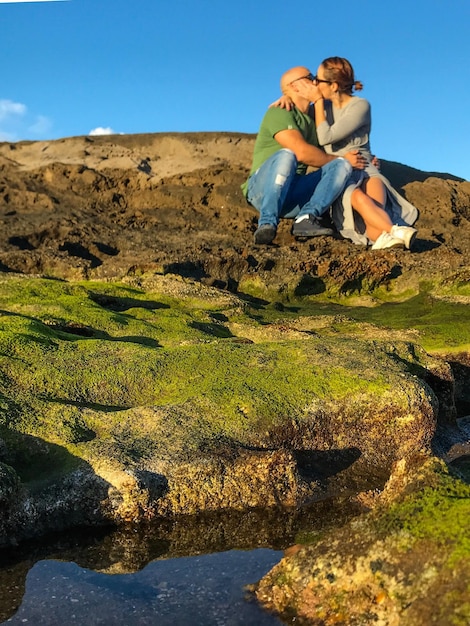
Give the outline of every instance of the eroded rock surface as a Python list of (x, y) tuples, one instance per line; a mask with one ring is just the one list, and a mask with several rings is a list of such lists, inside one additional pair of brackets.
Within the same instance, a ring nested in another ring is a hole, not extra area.
[(0, 459), (3, 500), (1, 542), (79, 523), (129, 522), (212, 510), (297, 506), (330, 494), (355, 492), (384, 484), (394, 463), (419, 451), (430, 453), (439, 415), (452, 419), (449, 389), (453, 379), (450, 367), (414, 344), (368, 324), (365, 338), (362, 326), (346, 319), (310, 316), (267, 322), (258, 319), (260, 311), (233, 294), (174, 276), (150, 276), (145, 290), (129, 278), (126, 283), (79, 283), (6, 275), (0, 283), (2, 333), (0, 337), (2, 411)]
[(329, 533), (314, 545), (295, 547), (255, 588), (256, 595), (265, 607), (282, 615), (289, 622), (326, 626), (335, 624), (360, 626), (373, 623), (383, 626), (411, 626), (465, 624), (470, 621), (470, 558), (468, 525), (465, 521), (470, 513), (470, 486), (450, 478), (443, 464), (434, 460), (416, 465), (399, 463), (374, 512), (355, 519), (342, 528)]
[(424, 279), (455, 275), (468, 265), (470, 226), (470, 184), (447, 174), (427, 173), (384, 160), (382, 170), (420, 211), (418, 239), (413, 254), (403, 251), (371, 253), (346, 241), (324, 238), (303, 242), (296, 242), (290, 234), (290, 220), (282, 221), (274, 246), (253, 246), (253, 234), (257, 221), (256, 212), (244, 201), (240, 187), (250, 168), (254, 136), (234, 133), (173, 133), (100, 137), (77, 137), (53, 141), (0, 143), (0, 261), (4, 271), (35, 273), (68, 278), (121, 277), (126, 274), (150, 270), (168, 271), (232, 290), (244, 290), (258, 280), (275, 291), (297, 288), (298, 293), (317, 293), (330, 289), (343, 293), (365, 293), (379, 286), (396, 284), (399, 290), (414, 288)]
[[(429, 459), (431, 451), (443, 457), (461, 478), (469, 478), (468, 406), (470, 183), (446, 174), (420, 172), (400, 164), (383, 162), (382, 171), (420, 211), (419, 234), (413, 251), (371, 251), (336, 238), (294, 241), (288, 221), (282, 221), (273, 247), (252, 244), (258, 216), (243, 198), (239, 187), (249, 172), (254, 136), (234, 133), (175, 133), (69, 139), (0, 145), (0, 541), (3, 545), (73, 525), (136, 522), (178, 515), (269, 506), (275, 512), (332, 494), (358, 494), (358, 506), (376, 510), (311, 546), (296, 549), (257, 586), (258, 598), (269, 608), (298, 623), (321, 624), (426, 626), (468, 623), (468, 536), (468, 489)], [(317, 310), (295, 316), (296, 307), (323, 297)], [(327, 307), (328, 300), (358, 305), (352, 313)], [(385, 491), (380, 490), (394, 468)]]

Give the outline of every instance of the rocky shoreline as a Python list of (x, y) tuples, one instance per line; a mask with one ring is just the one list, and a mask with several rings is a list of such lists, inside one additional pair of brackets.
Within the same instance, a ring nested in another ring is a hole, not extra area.
[[(0, 324), (0, 544), (4, 547), (55, 530), (81, 525), (133, 524), (207, 512), (255, 510), (264, 507), (280, 511), (343, 493), (369, 512), (321, 541), (295, 550), (254, 590), (262, 604), (297, 623), (352, 624), (450, 624), (451, 613), (467, 619), (468, 532), (463, 523), (468, 502), (470, 442), (469, 347), (469, 284), (470, 184), (449, 175), (432, 175), (385, 161), (384, 172), (420, 210), (419, 236), (414, 250), (375, 253), (338, 239), (320, 238), (312, 242), (295, 242), (285, 221), (273, 246), (262, 247), (251, 244), (257, 218), (242, 198), (239, 187), (248, 170), (254, 137), (229, 133), (199, 133), (64, 139), (59, 141), (0, 144)], [(438, 621), (416, 622), (422, 603), (445, 588), (447, 596)], [(409, 520), (408, 510), (423, 511), (424, 536)], [(384, 518), (391, 536), (380, 534)], [(433, 506), (444, 514), (430, 519)], [(338, 581), (362, 579), (348, 587)], [(417, 571), (430, 574), (425, 585)]]

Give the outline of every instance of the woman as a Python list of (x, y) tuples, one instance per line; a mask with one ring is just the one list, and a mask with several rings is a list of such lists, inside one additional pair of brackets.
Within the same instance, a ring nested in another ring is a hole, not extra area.
[[(367, 100), (352, 95), (353, 90), (362, 90), (362, 83), (355, 80), (353, 68), (347, 59), (339, 57), (329, 57), (321, 63), (315, 77), (311, 76), (297, 82), (296, 87), (300, 94), (311, 100), (315, 119), (319, 144), (329, 153), (340, 156), (353, 149), (358, 149), (367, 159), (368, 165), (364, 171), (355, 170), (350, 184), (332, 209), (332, 217), (336, 227), (343, 236), (359, 244), (374, 242), (371, 249), (381, 249), (406, 246), (410, 248), (418, 232), (412, 227), (418, 216), (418, 210), (403, 198), (373, 164), (369, 138), (371, 126), (370, 104)], [(274, 104), (282, 106), (291, 106), (284, 96)]]

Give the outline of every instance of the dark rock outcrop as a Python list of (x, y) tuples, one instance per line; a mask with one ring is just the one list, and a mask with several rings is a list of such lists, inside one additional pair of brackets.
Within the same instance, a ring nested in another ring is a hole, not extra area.
[(53, 141), (8, 143), (0, 144), (0, 261), (2, 270), (71, 278), (118, 278), (130, 273), (152, 270), (175, 273), (234, 291), (245, 288), (258, 279), (273, 290), (292, 288), (308, 294), (331, 288), (339, 293), (366, 293), (380, 285), (405, 290), (428, 278), (433, 280), (458, 273), (468, 266), (470, 223), (470, 183), (447, 174), (426, 173), (400, 164), (384, 161), (381, 168), (391, 181), (420, 210), (419, 235), (413, 253), (403, 252), (371, 253), (346, 241), (325, 238), (299, 243), (291, 237), (289, 220), (282, 222), (273, 247), (253, 246), (253, 234), (257, 220), (256, 212), (244, 201), (240, 187), (250, 168), (254, 136), (234, 133), (171, 133), (101, 137), (79, 137)]

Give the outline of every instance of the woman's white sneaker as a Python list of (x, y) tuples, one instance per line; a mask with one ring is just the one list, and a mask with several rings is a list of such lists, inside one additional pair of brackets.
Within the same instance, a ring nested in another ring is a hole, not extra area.
[(417, 234), (417, 230), (409, 226), (405, 226), (393, 225), (391, 231), (391, 235), (396, 238), (404, 240), (405, 248), (410, 249), (415, 239)]
[(370, 249), (377, 250), (397, 248), (405, 248), (405, 243), (403, 239), (394, 236), (390, 233), (384, 231), (377, 239)]

